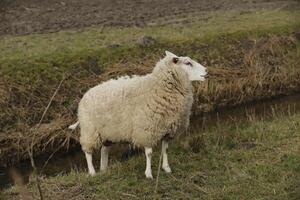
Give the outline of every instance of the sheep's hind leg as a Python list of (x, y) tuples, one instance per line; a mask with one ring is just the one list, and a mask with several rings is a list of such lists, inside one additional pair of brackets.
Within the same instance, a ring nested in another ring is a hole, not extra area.
[(104, 144), (101, 148), (101, 158), (100, 169), (101, 171), (105, 171), (107, 169), (108, 163), (109, 149), (111, 148), (108, 146), (104, 146)]
[(85, 154), (87, 162), (89, 173), (91, 176), (95, 176), (96, 173), (92, 162), (92, 154), (90, 153), (85, 152)]
[(170, 173), (171, 173), (171, 170), (169, 166), (167, 153), (168, 143), (167, 141), (163, 140), (162, 141), (162, 153), (163, 157), (162, 168), (165, 172)]
[(151, 162), (152, 152), (152, 148), (147, 148), (146, 146), (145, 150), (146, 160), (146, 168), (145, 172), (146, 178), (148, 178), (153, 179), (151, 167)]

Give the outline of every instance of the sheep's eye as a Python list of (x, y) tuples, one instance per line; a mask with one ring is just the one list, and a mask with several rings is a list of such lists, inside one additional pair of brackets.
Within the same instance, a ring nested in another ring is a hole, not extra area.
[(188, 62), (184, 64), (191, 66), (192, 66), (192, 63), (190, 62)]

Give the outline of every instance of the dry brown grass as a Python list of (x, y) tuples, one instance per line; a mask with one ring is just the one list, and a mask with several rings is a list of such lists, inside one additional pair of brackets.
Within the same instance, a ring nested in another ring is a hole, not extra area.
[[(300, 63), (296, 58), (295, 63), (290, 62), (290, 58), (286, 50), (283, 46), (295, 46), (296, 40), (292, 37), (272, 36), (253, 41), (251, 46), (244, 50), (244, 51), (239, 64), (233, 67), (227, 66), (222, 66), (210, 69), (212, 77), (208, 82), (195, 84), (196, 94), (195, 113), (200, 113), (204, 111), (211, 111), (217, 108), (227, 106), (232, 106), (252, 101), (281, 95), (285, 95), (299, 90), (300, 84), (299, 80), (300, 76), (300, 71), (298, 67)], [(235, 49), (238, 51), (241, 49)]]
[[(69, 146), (72, 139), (77, 140), (78, 138), (76, 134), (73, 134), (66, 130), (66, 126), (70, 120), (59, 118), (49, 123), (44, 123), (38, 128), (33, 131), (31, 131), (29, 127), (24, 127), (23, 131), (13, 132), (9, 132), (6, 134), (0, 134), (1, 154), (1, 163), (11, 164), (25, 158), (29, 158), (29, 155), (27, 153), (28, 147), (33, 143), (35, 155), (39, 155), (41, 151), (45, 153), (47, 152), (52, 151), (58, 148), (68, 149)], [(31, 140), (35, 137), (34, 141)]]

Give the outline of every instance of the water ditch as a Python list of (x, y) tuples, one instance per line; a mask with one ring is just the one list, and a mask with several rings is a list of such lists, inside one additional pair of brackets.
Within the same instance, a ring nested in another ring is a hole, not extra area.
[[(216, 111), (192, 118), (191, 123), (191, 129), (196, 130), (202, 130), (206, 128), (222, 124), (239, 123), (253, 119), (262, 119), (271, 118), (278, 114), (285, 115), (289, 115), (300, 112), (300, 95), (291, 95), (293, 96), (280, 97), (264, 101), (259, 101), (231, 108), (224, 108)], [(42, 156), (35, 159), (36, 167), (41, 175), (47, 177), (55, 176), (65, 174), (73, 170), (81, 171), (86, 170), (86, 163), (84, 155), (81, 150), (78, 148), (66, 153), (57, 153), (49, 159), (49, 156)], [(4, 168), (0, 168), (0, 189), (7, 188), (14, 184), (15, 176), (19, 176), (21, 182), (25, 184), (29, 181), (30, 176), (33, 172), (33, 169), (29, 160), (25, 160), (14, 166)], [(111, 154), (113, 159), (125, 160), (134, 154), (138, 153), (140, 151), (134, 151), (130, 149), (128, 145), (122, 144), (115, 148), (111, 148), (113, 149)], [(94, 154), (95, 161), (94, 162), (96, 167), (99, 162), (100, 154), (98, 152)]]

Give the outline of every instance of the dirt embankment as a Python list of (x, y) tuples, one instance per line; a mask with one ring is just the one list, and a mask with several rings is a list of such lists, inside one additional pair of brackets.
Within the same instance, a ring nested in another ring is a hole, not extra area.
[[(76, 112), (78, 101), (86, 90), (100, 82), (126, 74), (145, 74), (151, 71), (159, 56), (157, 52), (164, 51), (154, 46), (155, 55), (147, 55), (140, 59), (146, 61), (142, 63), (132, 63), (125, 58), (108, 68), (103, 69), (95, 58), (88, 57), (79, 65), (65, 74), (65, 78), (46, 115), (40, 127), (36, 127), (48, 103), (62, 78), (54, 76), (44, 71), (38, 72), (36, 77), (28, 82), (5, 76), (0, 83), (0, 91), (5, 91), (4, 96), (0, 101), (1, 110), (0, 115), (0, 163), (8, 164), (27, 157), (27, 148), (33, 144), (36, 155), (48, 152), (53, 152), (60, 148), (65, 149), (71, 144), (78, 144), (76, 140), (78, 135), (67, 130), (67, 126), (76, 121)], [(206, 45), (194, 43), (189, 45), (188, 48), (176, 45), (171, 48), (178, 52), (195, 53), (202, 55), (201, 64), (209, 67), (211, 77), (209, 81), (201, 84), (195, 84), (195, 102), (193, 110), (195, 114), (214, 110), (219, 107), (230, 106), (255, 100), (300, 91), (300, 79), (299, 60), (295, 54), (297, 46), (297, 39), (292, 35), (270, 35), (259, 39), (247, 38), (236, 39), (228, 42), (226, 38), (220, 38), (224, 53), (212, 59), (211, 55), (220, 41)]]
[(299, 8), (299, 1), (295, 0), (242, 0), (215, 0), (213, 1), (201, 0), (133, 0), (129, 1), (95, 0), (84, 1), (80, 0), (49, 0), (45, 1), (31, 0), (0, 0), (0, 35), (23, 34), (37, 33), (54, 32), (66, 29), (75, 29), (93, 26), (139, 26), (156, 25), (168, 23), (189, 23), (194, 17), (198, 17), (207, 12), (215, 11), (261, 9), (270, 9), (275, 8), (292, 9)]

